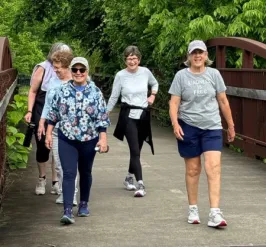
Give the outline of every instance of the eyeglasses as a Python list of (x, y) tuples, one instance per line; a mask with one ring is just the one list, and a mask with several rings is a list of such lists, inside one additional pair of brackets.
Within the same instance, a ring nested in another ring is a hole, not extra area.
[(140, 59), (138, 58), (127, 58), (126, 61), (129, 62), (134, 61), (138, 61)]
[(84, 68), (71, 68), (71, 71), (74, 73), (78, 73), (76, 72), (80, 71), (80, 73), (86, 73), (84, 72), (88, 69)]

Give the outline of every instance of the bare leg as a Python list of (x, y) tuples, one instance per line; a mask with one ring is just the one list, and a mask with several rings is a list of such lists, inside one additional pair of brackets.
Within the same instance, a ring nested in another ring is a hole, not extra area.
[(210, 207), (213, 208), (219, 208), (220, 198), (221, 178), (221, 152), (219, 151), (208, 151), (204, 153), (205, 163), (205, 169), (207, 176), (208, 180), (209, 196)]
[(46, 176), (46, 168), (47, 162), (37, 162), (39, 171), (39, 177), (43, 177)]
[(186, 168), (186, 184), (188, 196), (189, 205), (195, 205), (197, 204), (198, 194), (198, 189), (199, 179), (201, 171), (201, 163), (200, 156), (193, 158), (185, 158)]

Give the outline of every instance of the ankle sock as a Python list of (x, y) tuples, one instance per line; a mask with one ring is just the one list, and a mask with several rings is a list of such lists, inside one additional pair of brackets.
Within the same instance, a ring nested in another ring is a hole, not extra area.
[(216, 213), (220, 212), (220, 208), (210, 208), (210, 212), (212, 213)]
[(144, 185), (143, 180), (139, 180), (138, 183), (139, 184), (140, 184)]
[(193, 205), (189, 205), (189, 209), (194, 208), (198, 208), (197, 204)]
[(47, 179), (46, 178), (46, 176), (42, 176), (44, 177), (39, 176), (39, 178)]

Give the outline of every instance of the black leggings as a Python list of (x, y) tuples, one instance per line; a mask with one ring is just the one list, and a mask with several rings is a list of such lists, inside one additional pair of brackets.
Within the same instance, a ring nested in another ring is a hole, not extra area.
[(35, 138), (36, 144), (36, 159), (38, 163), (43, 163), (48, 161), (49, 160), (49, 156), (50, 150), (46, 148), (45, 143), (45, 137), (43, 134), (41, 140), (39, 140), (37, 134), (38, 126), (36, 126)]
[[(49, 160), (49, 156), (50, 150), (46, 148), (45, 143), (45, 137), (43, 134), (41, 140), (38, 140), (37, 132), (38, 130), (39, 125), (39, 121), (41, 117), (45, 101), (46, 92), (41, 90), (41, 88), (39, 88), (37, 93), (34, 106), (32, 112), (32, 117), (31, 121), (35, 123), (35, 137), (37, 149), (36, 152), (36, 159), (38, 163), (43, 163), (48, 161)], [(46, 123), (45, 126), (45, 132), (47, 128), (47, 127)]]
[(140, 136), (141, 131), (140, 120), (128, 118), (127, 126), (126, 128), (125, 135), (129, 146), (130, 152), (130, 157), (129, 168), (128, 172), (134, 174), (137, 181), (142, 180), (142, 169), (140, 161), (140, 155), (144, 140), (141, 139)]

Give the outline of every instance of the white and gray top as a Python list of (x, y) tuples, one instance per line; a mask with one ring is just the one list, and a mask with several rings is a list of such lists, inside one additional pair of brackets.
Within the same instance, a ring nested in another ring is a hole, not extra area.
[(197, 74), (191, 73), (188, 68), (178, 71), (176, 74), (169, 90), (169, 93), (173, 95), (180, 96), (181, 100), (178, 113), (178, 117), (188, 124), (202, 129), (222, 129), (221, 119), (219, 111), (219, 107), (218, 102), (216, 97), (218, 93), (225, 92), (226, 88), (224, 81), (220, 73), (217, 69), (206, 67), (206, 69), (203, 73)]
[[(142, 107), (144, 108), (148, 106), (147, 96), (148, 90), (148, 86), (151, 86), (151, 90), (154, 92), (158, 92), (158, 83), (154, 76), (148, 68), (139, 66), (137, 71), (135, 73), (131, 73), (124, 69), (117, 73), (114, 80), (112, 92), (107, 105), (107, 111), (112, 111), (114, 107), (117, 102), (120, 95), (121, 95), (121, 102), (136, 106)], [(130, 112), (129, 117), (135, 119), (140, 119), (143, 110), (137, 109), (131, 109)]]

